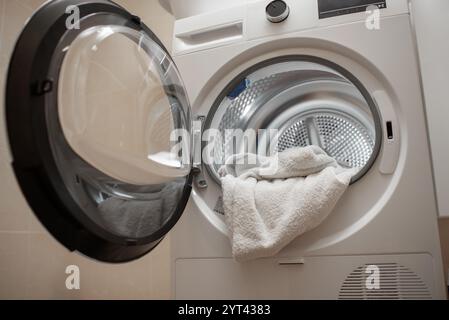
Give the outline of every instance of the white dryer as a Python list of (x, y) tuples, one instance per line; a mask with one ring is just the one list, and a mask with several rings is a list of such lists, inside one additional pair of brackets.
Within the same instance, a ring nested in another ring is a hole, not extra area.
[[(186, 9), (173, 0), (170, 7), (178, 17), (175, 27), (173, 56), (184, 80), (193, 109), (193, 116), (205, 118), (203, 130), (248, 129), (280, 129), (280, 137), (275, 148), (280, 149), (317, 143), (344, 166), (361, 168), (346, 194), (330, 217), (319, 227), (294, 241), (276, 257), (242, 264), (233, 261), (222, 210), (220, 186), (216, 171), (230, 143), (224, 133), (212, 141), (212, 148), (203, 153), (203, 169), (193, 188), (193, 193), (185, 214), (172, 232), (173, 289), (175, 298), (282, 298), (371, 299), (445, 298), (445, 291), (437, 223), (437, 215), (415, 43), (407, 1), (268, 1), (262, 0), (223, 4), (217, 1), (195, 1)], [(365, 284), (373, 269), (380, 269), (380, 287), (370, 291)], [(380, 11), (365, 12), (371, 4), (377, 5)], [(378, 13), (380, 19), (378, 27), (373, 20)], [(206, 133), (204, 139), (211, 145)]]
[[(116, 263), (128, 262), (149, 253), (176, 224), (172, 237), (173, 294), (177, 298), (251, 298), (390, 299), (445, 298), (445, 291), (438, 234), (435, 198), (416, 55), (407, 1), (334, 1), (318, 0), (296, 1), (229, 1), (225, 6), (216, 1), (173, 1), (170, 5), (179, 18), (176, 23), (173, 58), (140, 19), (109, 0), (55, 0), (45, 4), (31, 18), (18, 40), (9, 66), (5, 106), (12, 167), (28, 203), (48, 231), (68, 249), (101, 261)], [(233, 261), (221, 206), (220, 182), (216, 173), (230, 146), (223, 132), (227, 129), (276, 129), (281, 131), (280, 140), (270, 147), (278, 151), (295, 146), (318, 144), (344, 166), (361, 168), (350, 188), (336, 209), (323, 225), (294, 241), (276, 257), (240, 264)], [(380, 7), (380, 30), (367, 28), (365, 8), (374, 3)], [(206, 132), (219, 132), (211, 142)], [(189, 133), (173, 139), (173, 132)]]

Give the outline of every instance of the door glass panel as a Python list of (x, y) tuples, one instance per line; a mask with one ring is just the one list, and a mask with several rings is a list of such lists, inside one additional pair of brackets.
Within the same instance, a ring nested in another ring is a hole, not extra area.
[(70, 46), (67, 52), (59, 81), (59, 114), (63, 131), (71, 147), (88, 162), (105, 173), (120, 180), (135, 184), (144, 185), (186, 175), (191, 170), (187, 153), (181, 158), (175, 145), (179, 142), (171, 136), (176, 129), (188, 130), (188, 111), (184, 108), (188, 106), (180, 79), (176, 69), (170, 59), (157, 43), (135, 30), (117, 26), (97, 26), (84, 31)]
[(61, 46), (62, 61), (58, 83), (58, 101), (56, 110), (49, 109), (47, 120), (52, 147), (56, 162), (71, 195), (94, 223), (120, 237), (135, 238), (145, 238), (159, 232), (175, 213), (185, 194), (191, 169), (190, 107), (179, 73), (167, 52), (146, 33), (122, 26), (96, 26), (85, 30), (69, 45)]

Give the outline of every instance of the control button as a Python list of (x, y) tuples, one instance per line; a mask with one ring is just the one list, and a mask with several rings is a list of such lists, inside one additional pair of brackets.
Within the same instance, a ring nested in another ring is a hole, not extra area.
[(284, 21), (288, 18), (290, 13), (290, 9), (289, 7), (284, 1), (280, 0), (275, 0), (277, 1), (272, 1), (266, 8), (266, 12), (267, 18), (270, 22), (275, 23), (279, 23)]

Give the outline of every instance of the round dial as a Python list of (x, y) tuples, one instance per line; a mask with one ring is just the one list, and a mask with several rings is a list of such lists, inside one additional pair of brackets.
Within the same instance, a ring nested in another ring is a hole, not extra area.
[(289, 7), (286, 2), (285, 2), (281, 0), (277, 0), (269, 3), (266, 9), (267, 18), (270, 22), (275, 23), (279, 23), (285, 21), (288, 17), (290, 13), (290, 11)]

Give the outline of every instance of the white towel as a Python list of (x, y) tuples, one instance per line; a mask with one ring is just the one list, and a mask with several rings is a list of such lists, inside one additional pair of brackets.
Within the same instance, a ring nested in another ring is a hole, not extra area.
[(294, 239), (320, 225), (329, 215), (349, 185), (357, 169), (343, 169), (319, 147), (311, 146), (304, 148), (293, 148), (281, 153), (274, 157), (262, 157), (249, 154), (232, 156), (220, 170), (222, 181), (224, 210), (232, 244), (233, 256), (239, 262), (260, 258), (274, 256)]

